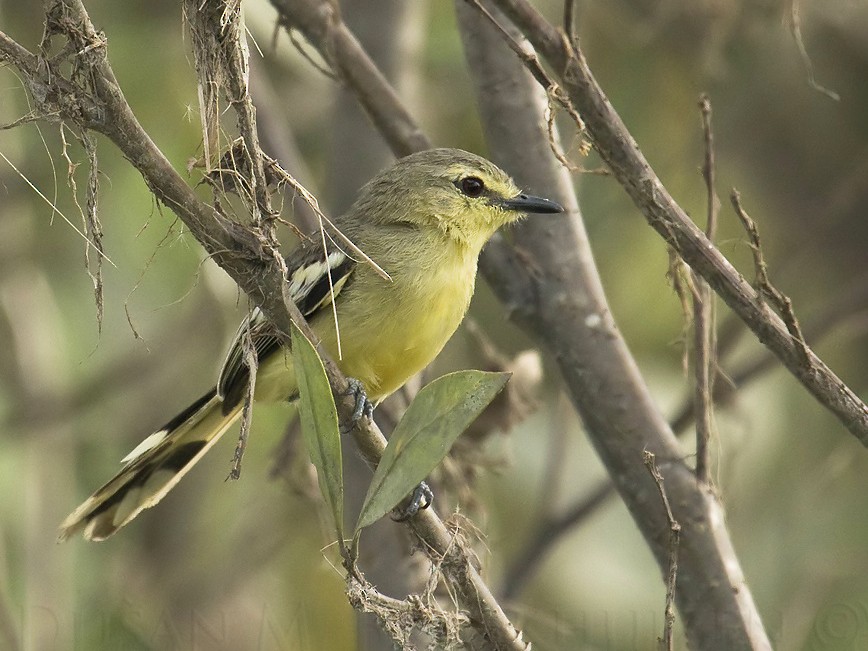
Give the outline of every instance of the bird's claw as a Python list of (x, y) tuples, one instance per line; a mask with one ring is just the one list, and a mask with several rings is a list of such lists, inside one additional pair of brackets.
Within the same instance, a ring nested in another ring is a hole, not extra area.
[(433, 502), (433, 492), (424, 480), (412, 492), (409, 502), (404, 506), (396, 508), (393, 512), (392, 519), (397, 522), (403, 522), (413, 517), (421, 510), (429, 508)]
[(363, 384), (358, 380), (354, 378), (347, 378), (348, 384), (346, 395), (350, 395), (354, 397), (355, 401), (353, 412), (350, 417), (350, 421), (344, 432), (345, 433), (352, 430), (363, 417), (369, 420), (373, 418), (374, 405), (367, 397)]

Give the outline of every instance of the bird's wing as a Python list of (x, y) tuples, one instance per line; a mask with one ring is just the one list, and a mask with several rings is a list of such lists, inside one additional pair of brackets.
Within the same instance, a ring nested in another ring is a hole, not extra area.
[[(331, 248), (326, 256), (320, 247), (309, 246), (297, 249), (287, 259), (287, 279), (290, 296), (304, 317), (308, 320), (318, 312), (329, 307), (350, 278), (357, 264), (355, 260), (337, 247)], [(223, 413), (231, 411), (243, 397), (250, 373), (244, 361), (243, 340), (248, 329), (257, 357), (260, 362), (281, 348), (281, 343), (273, 328), (258, 306), (244, 319), (234, 337), (218, 377), (217, 393), (223, 400)]]

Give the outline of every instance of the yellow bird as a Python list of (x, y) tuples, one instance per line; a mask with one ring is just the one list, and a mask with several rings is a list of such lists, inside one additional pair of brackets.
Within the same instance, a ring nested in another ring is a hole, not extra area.
[[(334, 222), (345, 235), (391, 276), (390, 281), (332, 241), (325, 252), (318, 244), (301, 245), (287, 257), (289, 293), (344, 374), (359, 381), (368, 399), (376, 403), (395, 391), (435, 358), (463, 320), (474, 290), (478, 256), (496, 229), (529, 213), (558, 213), (564, 210), (552, 201), (522, 193), (505, 172), (481, 157), (456, 149), (431, 149), (402, 158), (363, 187), (354, 205)], [(148, 437), (123, 459), (124, 468), (65, 519), (60, 528), (60, 541), (80, 531), (90, 540), (105, 540), (146, 508), (157, 504), (240, 416), (249, 375), (243, 360), (241, 338), (249, 327), (259, 362), (254, 399), (270, 402), (291, 400), (297, 396), (297, 382), (290, 358), (264, 316), (256, 309), (238, 330), (214, 388), (156, 432)], [(333, 300), (340, 335), (341, 355), (338, 360), (338, 335), (332, 310)]]

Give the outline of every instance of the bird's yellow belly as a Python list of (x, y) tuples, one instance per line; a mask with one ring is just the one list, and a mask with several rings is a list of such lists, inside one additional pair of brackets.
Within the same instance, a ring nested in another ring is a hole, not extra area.
[[(346, 375), (356, 378), (363, 382), (372, 400), (382, 398), (396, 391), (411, 377), (420, 371), (434, 359), (457, 328), (463, 314), (457, 315), (448, 310), (438, 310), (429, 314), (423, 323), (417, 323), (415, 328), (402, 330), (395, 327), (384, 328), (377, 336), (380, 340), (379, 345), (369, 339), (348, 335), (343, 344), (343, 357), (338, 363)], [(388, 345), (381, 345), (384, 340)]]
[(332, 314), (323, 314), (316, 327), (325, 346), (345, 374), (362, 382), (371, 400), (378, 401), (397, 390), (411, 377), (420, 371), (434, 359), (455, 331), (463, 318), (473, 291), (474, 275), (462, 275), (456, 278), (454, 274), (435, 284), (427, 284), (429, 291), (402, 292), (400, 300), (387, 305), (370, 306), (354, 314), (339, 314), (341, 356), (338, 352)]
[[(431, 266), (414, 278), (404, 276), (400, 286), (393, 285), (362, 269), (357, 270), (358, 277), (344, 288), (338, 301), (338, 330), (340, 334), (340, 351), (336, 333), (334, 315), (330, 306), (322, 308), (309, 323), (320, 338), (324, 348), (346, 376), (359, 380), (364, 386), (370, 400), (377, 402), (397, 390), (411, 377), (428, 365), (439, 353), (462, 321), (473, 293), (475, 277), (475, 257), (463, 264)], [(297, 394), (297, 385), (290, 354), (285, 350), (274, 354), (262, 363), (258, 371), (256, 400), (273, 401), (284, 400)], [(358, 295), (382, 297), (382, 301), (377, 303), (357, 299)], [(370, 283), (384, 283), (385, 287), (371, 288)]]
[[(375, 341), (347, 333), (342, 333), (341, 348), (342, 356), (338, 358), (337, 347), (332, 341), (324, 341), (325, 347), (345, 375), (360, 380), (364, 386), (370, 400), (376, 402), (396, 391), (411, 377), (427, 366), (440, 351), (458, 326), (448, 328), (448, 321), (441, 322), (412, 332), (383, 332), (380, 336), (388, 337), (389, 348), (379, 347)], [(256, 401), (276, 402), (292, 398), (297, 392), (297, 383), (289, 351), (284, 349), (275, 353), (263, 362), (257, 371)]]

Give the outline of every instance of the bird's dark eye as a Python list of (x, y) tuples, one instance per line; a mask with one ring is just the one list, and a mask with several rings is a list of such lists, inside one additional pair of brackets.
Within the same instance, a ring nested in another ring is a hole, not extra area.
[(461, 178), (457, 183), (458, 187), (461, 192), (467, 196), (473, 198), (479, 197), (485, 189), (484, 183), (480, 178), (472, 176)]

